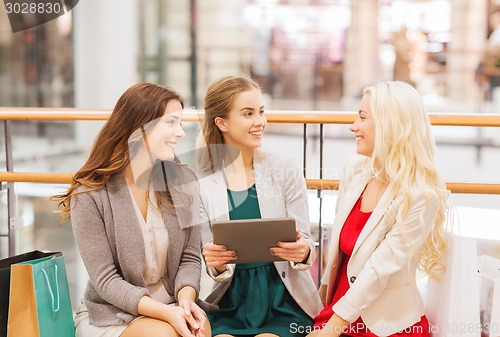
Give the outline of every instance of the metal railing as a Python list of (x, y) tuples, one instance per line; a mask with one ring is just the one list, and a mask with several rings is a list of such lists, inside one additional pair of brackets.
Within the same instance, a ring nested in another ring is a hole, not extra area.
[[(14, 255), (15, 251), (15, 196), (13, 187), (16, 182), (44, 183), (58, 183), (67, 184), (72, 181), (72, 173), (64, 173), (15, 172), (13, 167), (11, 121), (16, 120), (47, 121), (103, 121), (108, 119), (111, 112), (107, 110), (89, 110), (66, 108), (0, 108), (0, 120), (4, 120), (6, 160), (6, 171), (0, 173), (0, 181), (3, 189), (7, 189), (8, 195), (8, 233), (0, 235), (8, 238), (9, 246), (9, 255)], [(321, 112), (315, 111), (294, 111), (274, 110), (266, 111), (267, 123), (287, 123), (303, 125), (303, 164), (304, 176), (306, 172), (307, 155), (308, 125), (313, 124), (319, 125), (319, 149), (320, 175), (319, 179), (306, 179), (308, 189), (317, 191), (317, 195), (319, 199), (319, 237), (322, 238), (322, 191), (338, 189), (339, 181), (323, 179), (323, 164), (324, 124), (349, 124), (355, 121), (358, 115), (352, 112), (330, 111)], [(500, 115), (484, 114), (461, 114), (429, 113), (431, 123), (436, 126), (500, 127)], [(500, 194), (500, 183), (447, 182), (447, 187), (454, 193), (485, 194)], [(184, 122), (197, 122), (203, 120), (203, 111), (184, 114)], [(319, 263), (320, 267), (322, 257), (320, 244)]]

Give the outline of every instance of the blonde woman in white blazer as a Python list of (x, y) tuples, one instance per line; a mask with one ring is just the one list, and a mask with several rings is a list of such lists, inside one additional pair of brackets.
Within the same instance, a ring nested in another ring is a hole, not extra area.
[(316, 318), (310, 336), (387, 336), (391, 335), (414, 337), (429, 336), (429, 325), (425, 316), (423, 303), (416, 284), (416, 270), (419, 266), (432, 277), (437, 277), (444, 268), (440, 259), (443, 246), (442, 225), (445, 217), (447, 190), (434, 162), (435, 147), (430, 125), (421, 97), (414, 88), (403, 82), (384, 82), (365, 89), (359, 110), (359, 118), (349, 127), (355, 136), (358, 156), (348, 161), (341, 177), (327, 267), (321, 281), (320, 294), (325, 307)]
[[(201, 150), (198, 160), (201, 172), (207, 175), (200, 180), (203, 253), (209, 275), (216, 281), (214, 289), (205, 301), (218, 306), (218, 310), (208, 313), (214, 336), (250, 335), (263, 337), (274, 336), (305, 336), (293, 330), (294, 326), (311, 326), (313, 317), (321, 310), (321, 302), (316, 287), (308, 270), (315, 258), (315, 251), (309, 228), (307, 189), (301, 171), (294, 168), (290, 161), (279, 156), (263, 153), (259, 149), (267, 122), (265, 117), (261, 89), (257, 83), (247, 77), (224, 77), (211, 84), (205, 97), (205, 116), (202, 130), (203, 142), (207, 150)], [(217, 220), (258, 218), (277, 218), (290, 217), (296, 219), (297, 233), (297, 242), (291, 243), (280, 242), (278, 246), (271, 249), (271, 253), (287, 260), (273, 263), (230, 264), (236, 253), (212, 242), (211, 223)]]

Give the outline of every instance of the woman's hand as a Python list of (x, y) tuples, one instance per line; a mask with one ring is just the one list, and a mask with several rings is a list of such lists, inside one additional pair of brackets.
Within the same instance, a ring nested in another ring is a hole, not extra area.
[(236, 260), (236, 251), (228, 250), (225, 246), (214, 244), (211, 241), (203, 246), (203, 253), (207, 266), (213, 267), (220, 273), (224, 272), (227, 268), (226, 263)]
[(190, 329), (191, 333), (198, 337), (205, 337), (204, 330), (205, 326), (207, 323), (207, 318), (203, 310), (193, 301), (186, 299), (179, 301), (179, 307), (183, 308), (185, 317), (193, 317), (196, 323), (195, 325), (191, 324), (192, 321), (187, 321), (190, 325)]
[(182, 337), (200, 337), (204, 335), (199, 335), (200, 327), (192, 315), (186, 315), (186, 312), (184, 308), (180, 306), (167, 306), (167, 310), (165, 310), (165, 315), (164, 320), (170, 324)]
[(294, 262), (299, 263), (304, 263), (307, 259), (309, 255), (310, 251), (310, 247), (306, 242), (297, 228), (296, 231), (296, 242), (279, 242), (277, 247), (270, 248), (270, 253), (281, 258), (285, 260)]
[(195, 289), (189, 286), (185, 286), (178, 293), (178, 306), (164, 304), (147, 296), (143, 296), (138, 303), (138, 313), (143, 316), (150, 317), (169, 323), (182, 337), (205, 337), (203, 332), (206, 322), (206, 317), (202, 310), (193, 302), (196, 297), (196, 293)]

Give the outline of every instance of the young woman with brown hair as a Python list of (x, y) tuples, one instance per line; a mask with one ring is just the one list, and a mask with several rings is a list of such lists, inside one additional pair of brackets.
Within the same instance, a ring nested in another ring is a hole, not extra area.
[(123, 337), (146, 336), (211, 336), (204, 313), (195, 303), (198, 295), (201, 267), (199, 227), (192, 221), (192, 205), (199, 199), (196, 180), (190, 170), (176, 159), (174, 147), (185, 135), (181, 126), (183, 105), (182, 98), (172, 89), (149, 83), (139, 83), (129, 88), (119, 99), (110, 117), (98, 135), (85, 164), (75, 175), (72, 183), (66, 193), (55, 196), (67, 218), (71, 218), (76, 242), (89, 276), (84, 298), (75, 318), (77, 336), (119, 336)]

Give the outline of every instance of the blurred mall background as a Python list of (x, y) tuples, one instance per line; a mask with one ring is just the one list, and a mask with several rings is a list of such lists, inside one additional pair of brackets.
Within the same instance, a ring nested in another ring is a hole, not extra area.
[[(394, 79), (411, 82), (422, 94), (429, 111), (476, 114), (500, 112), (500, 66), (500, 35), (500, 0), (81, 0), (73, 10), (52, 22), (13, 34), (5, 11), (0, 7), (0, 107), (72, 107), (90, 109), (111, 109), (122, 92), (137, 81), (149, 81), (172, 86), (185, 97), (187, 106), (202, 108), (203, 95), (210, 82), (223, 75), (244, 74), (253, 76), (265, 89), (266, 109), (356, 111), (362, 87), (378, 81)], [(39, 121), (12, 121), (14, 167), (16, 171), (73, 172), (83, 164), (87, 151), (103, 122)], [(81, 298), (86, 279), (76, 251), (69, 222), (58, 227), (56, 206), (48, 197), (64, 187), (45, 184), (16, 183), (17, 213), (24, 226), (16, 231), (16, 253), (34, 249), (63, 251), (68, 267), (73, 305)], [(497, 182), (500, 163), (500, 132), (499, 128), (434, 127), (438, 145), (438, 161), (447, 181)], [(496, 195), (454, 195), (451, 202), (462, 208), (461, 222), (471, 224), (463, 232), (482, 239), (500, 240), (500, 197)], [(354, 149), (354, 143), (345, 125), (326, 125), (325, 132), (324, 178), (336, 179), (345, 159)], [(284, 151), (296, 158), (297, 165), (302, 166), (302, 125), (270, 125), (264, 147), (271, 151)], [(318, 177), (317, 129), (312, 128), (308, 135), (307, 177)], [(324, 195), (323, 224), (331, 224), (335, 192), (328, 192)], [(8, 232), (6, 191), (0, 191), (0, 234)], [(186, 123), (187, 137), (183, 148), (188, 152), (198, 129), (197, 123)], [(313, 227), (319, 218), (317, 193), (311, 192), (311, 216)], [(5, 170), (4, 135), (0, 134), (0, 167)], [(8, 255), (7, 238), (0, 236), (0, 258)], [(492, 252), (500, 256), (500, 248)]]

